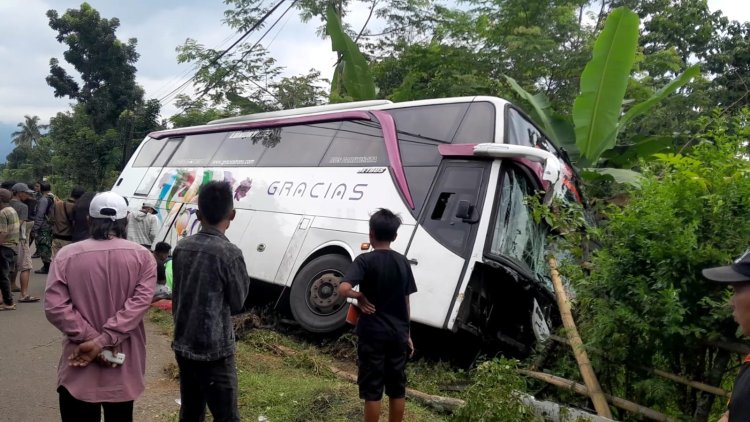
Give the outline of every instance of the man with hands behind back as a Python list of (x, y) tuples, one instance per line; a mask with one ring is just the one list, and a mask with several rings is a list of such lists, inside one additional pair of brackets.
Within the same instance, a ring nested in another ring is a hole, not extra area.
[[(62, 422), (100, 422), (102, 408), (105, 422), (133, 421), (133, 402), (145, 390), (145, 332), (143, 318), (151, 303), (156, 281), (156, 264), (151, 252), (139, 245), (127, 240), (127, 205), (123, 197), (113, 192), (104, 192), (94, 197), (89, 208), (91, 238), (67, 246), (59, 251), (51, 266), (45, 293), (45, 312), (48, 320), (64, 334), (63, 351), (58, 368), (58, 389), (61, 418)], [(103, 361), (102, 354), (106, 350), (114, 355), (123, 352), (126, 358), (121, 365)]]

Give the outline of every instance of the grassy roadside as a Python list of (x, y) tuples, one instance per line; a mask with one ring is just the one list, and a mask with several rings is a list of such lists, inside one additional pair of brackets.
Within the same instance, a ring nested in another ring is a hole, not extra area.
[[(359, 399), (356, 385), (336, 378), (327, 367), (334, 365), (350, 372), (357, 372), (351, 355), (341, 355), (345, 360), (336, 360), (328, 353), (315, 346), (304, 343), (274, 331), (253, 328), (238, 341), (236, 354), (240, 394), (239, 403), (242, 420), (257, 421), (261, 415), (271, 422), (334, 421), (362, 420), (362, 403)], [(431, 411), (412, 402), (407, 402), (405, 421), (414, 422), (447, 420), (446, 416)], [(417, 388), (426, 388), (425, 392), (437, 393), (438, 378), (445, 376), (449, 371), (439, 371), (431, 378), (414, 374), (426, 372), (410, 370), (413, 381), (410, 386)], [(170, 313), (152, 309), (149, 313), (149, 320), (157, 325), (168, 335), (172, 335), (172, 321)], [(295, 351), (294, 355), (289, 356), (279, 352), (278, 345)], [(383, 415), (387, 417), (387, 400), (384, 400)], [(344, 337), (343, 342), (351, 341)]]

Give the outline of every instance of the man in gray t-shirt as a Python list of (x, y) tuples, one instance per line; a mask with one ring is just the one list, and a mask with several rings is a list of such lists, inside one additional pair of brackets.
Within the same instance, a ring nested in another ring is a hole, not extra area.
[[(10, 206), (15, 209), (18, 215), (20, 223), (19, 245), (17, 250), (16, 263), (11, 274), (11, 278), (12, 289), (20, 291), (21, 295), (19, 302), (35, 302), (40, 299), (30, 295), (28, 291), (30, 272), (32, 266), (31, 255), (29, 245), (29, 235), (30, 227), (33, 223), (29, 217), (28, 206), (23, 202), (33, 196), (33, 191), (24, 183), (17, 183), (12, 188), (13, 197), (10, 202)], [(16, 287), (16, 274), (19, 274), (20, 288)]]

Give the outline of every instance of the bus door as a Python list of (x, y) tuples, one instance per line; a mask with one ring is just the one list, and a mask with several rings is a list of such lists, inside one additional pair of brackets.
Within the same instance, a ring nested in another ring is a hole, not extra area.
[(477, 225), (481, 216), (481, 204), (486, 193), (486, 187), (490, 172), (491, 161), (448, 159), (442, 161), (435, 180), (420, 217), (419, 224), (407, 249), (406, 256), (411, 264), (418, 289), (418, 300), (412, 301), (411, 316), (413, 320), (433, 326), (445, 328), (449, 311), (465, 273), (477, 233)]

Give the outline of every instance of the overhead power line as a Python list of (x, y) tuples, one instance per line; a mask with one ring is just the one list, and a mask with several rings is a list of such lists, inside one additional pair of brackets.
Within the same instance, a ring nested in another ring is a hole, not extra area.
[[(237, 67), (262, 41), (280, 21), (295, 5), (300, 0), (294, 0), (286, 9), (251, 47), (225, 71), (221, 78), (223, 78), (231, 74)], [(212, 89), (220, 82), (217, 81), (212, 85), (205, 87), (200, 94), (188, 107), (190, 107), (196, 104)], [(254, 81), (250, 80), (250, 82), (268, 94), (278, 100), (276, 96), (266, 88)], [(285, 0), (282, 0), (274, 9), (280, 5)], [(268, 14), (263, 17), (261, 21), (268, 17)], [(184, 109), (180, 114), (185, 111)]]
[[(173, 84), (182, 80), (187, 77), (192, 73), (197, 71), (201, 65), (195, 64), (190, 68), (186, 70), (180, 75), (173, 78), (167, 83), (160, 88), (153, 92), (151, 95), (155, 97), (160, 97), (164, 92), (168, 91)], [(219, 49), (223, 49), (228, 42), (239, 33), (235, 32), (227, 36), (216, 48)]]
[[(268, 11), (249, 29), (237, 40), (231, 45), (220, 53), (207, 64), (200, 67), (207, 67), (215, 64), (254, 31), (264, 23), (266, 19), (278, 9), (286, 0), (280, 0), (275, 6)], [(194, 80), (197, 75), (197, 71), (192, 77), (166, 95), (159, 99), (159, 102), (163, 104), (164, 102), (183, 90)], [(274, 25), (279, 21), (277, 20)]]

